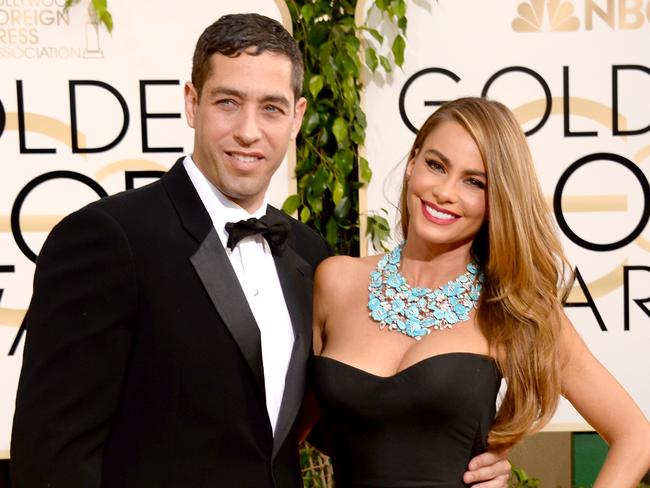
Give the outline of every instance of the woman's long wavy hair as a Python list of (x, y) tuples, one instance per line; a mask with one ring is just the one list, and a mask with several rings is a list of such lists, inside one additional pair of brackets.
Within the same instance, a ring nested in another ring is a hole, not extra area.
[[(558, 353), (557, 344), (561, 326), (561, 304), (569, 290), (564, 271), (570, 268), (555, 232), (555, 228), (541, 191), (524, 133), (511, 111), (501, 103), (481, 98), (462, 98), (443, 105), (427, 119), (417, 135), (408, 159), (413, 159), (431, 131), (444, 122), (452, 121), (461, 125), (472, 137), (480, 151), (487, 172), (487, 218), (474, 240), (472, 252), (481, 265), (486, 278), (477, 313), (478, 322), (495, 356), (508, 387), (489, 435), (490, 447), (510, 447), (527, 433), (536, 431), (548, 422), (556, 409), (560, 392)], [(405, 173), (401, 198), (401, 226), (404, 238), (408, 237), (409, 214), (406, 199), (407, 182)]]

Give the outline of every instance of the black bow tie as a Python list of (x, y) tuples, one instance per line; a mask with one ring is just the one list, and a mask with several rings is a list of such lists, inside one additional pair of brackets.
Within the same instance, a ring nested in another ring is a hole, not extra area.
[(234, 223), (230, 222), (224, 226), (229, 235), (228, 239), (227, 246), (231, 250), (244, 238), (252, 235), (259, 234), (265, 238), (273, 250), (282, 251), (284, 247), (290, 228), (289, 222), (281, 216), (273, 216), (265, 215), (260, 219), (252, 218)]

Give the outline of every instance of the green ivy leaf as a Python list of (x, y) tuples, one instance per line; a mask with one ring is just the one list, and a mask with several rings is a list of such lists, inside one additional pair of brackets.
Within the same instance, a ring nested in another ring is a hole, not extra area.
[(346, 44), (346, 51), (351, 60), (353, 60), (355, 64), (357, 67), (357, 71), (360, 66), (359, 57), (359, 49), (354, 48), (348, 44)]
[(319, 50), (318, 56), (320, 61), (321, 66), (326, 66), (331, 64), (332, 60), (331, 61), (332, 47), (332, 43), (328, 41), (321, 44)]
[(332, 248), (336, 248), (336, 244), (338, 239), (338, 225), (334, 217), (330, 217), (326, 225), (326, 238), (328, 242)]
[(404, 62), (404, 57), (405, 45), (406, 47), (404, 36), (399, 35), (393, 40), (392, 50), (396, 64), (401, 67)]
[(355, 116), (360, 125), (365, 129), (367, 126), (367, 122), (365, 114), (362, 109), (358, 105), (355, 110)]
[(392, 65), (390, 61), (386, 56), (380, 55), (379, 57), (381, 65), (388, 74), (392, 71)]
[(371, 181), (372, 175), (372, 171), (369, 166), (369, 162), (365, 158), (361, 157), (359, 158), (360, 166), (361, 178), (363, 182), (368, 183)]
[(308, 193), (307, 199), (311, 210), (312, 214), (320, 214), (323, 209), (323, 203), (322, 198), (311, 193)]
[(363, 27), (362, 26), (362, 30), (364, 30), (368, 32), (380, 45), (383, 44), (384, 38), (378, 30), (373, 28)]
[(306, 23), (309, 24), (311, 19), (313, 18), (314, 12), (314, 8), (312, 4), (308, 3), (304, 4), (301, 9), (301, 14)]
[(340, 220), (345, 218), (348, 214), (351, 208), (351, 204), (349, 196), (344, 196), (336, 206), (334, 210), (335, 216)]
[(381, 10), (382, 11), (386, 11), (387, 9), (386, 1), (384, 0), (375, 0), (375, 6)]
[(377, 54), (374, 48), (369, 47), (365, 51), (365, 62), (368, 68), (374, 73), (378, 65), (378, 59)]
[(335, 120), (332, 127), (332, 131), (340, 148), (342, 146), (347, 142), (348, 134), (347, 123), (343, 117), (339, 116)]
[(322, 147), (326, 146), (329, 140), (329, 135), (328, 131), (324, 128), (319, 131), (317, 142), (318, 146)]
[(343, 150), (336, 153), (334, 157), (334, 162), (336, 171), (339, 178), (344, 179), (349, 175), (353, 168), (354, 160), (354, 156), (351, 150)]
[(324, 193), (327, 187), (331, 174), (325, 165), (321, 165), (316, 172), (311, 182), (310, 187), (313, 194), (314, 195), (319, 197)]
[(392, 0), (391, 4), (394, 12), (396, 16), (402, 18), (405, 16), (406, 12), (406, 4), (405, 0)]
[(408, 20), (407, 17), (401, 17), (398, 21), (398, 27), (401, 31), (401, 32), (405, 34), (407, 29)]
[(106, 27), (109, 33), (111, 33), (113, 29), (113, 21), (112, 16), (108, 10), (104, 10), (100, 15), (100, 20)]
[(311, 111), (303, 124), (302, 129), (303, 134), (307, 135), (311, 134), (318, 125), (320, 120), (320, 116), (318, 112), (314, 110), (315, 111)]
[(361, 145), (363, 144), (365, 139), (361, 133), (355, 130), (351, 131), (349, 136), (353, 143), (357, 145)]
[(342, 52), (342, 51), (337, 54), (335, 58), (335, 62), (340, 73), (349, 73), (354, 76), (358, 76), (358, 67), (356, 59), (349, 56), (347, 52)]
[(357, 104), (358, 100), (358, 93), (352, 77), (348, 77), (343, 84), (343, 91), (342, 93), (345, 100), (349, 106), (353, 106)]
[(314, 46), (321, 46), (325, 43), (329, 36), (330, 32), (330, 26), (326, 23), (320, 23), (312, 24), (309, 29), (307, 35), (308, 44)]
[(320, 92), (324, 85), (324, 77), (319, 74), (318, 75), (314, 75), (310, 78), (309, 83), (309, 90), (313, 98), (317, 98), (318, 93)]
[(322, 72), (325, 76), (327, 83), (330, 87), (335, 84), (336, 81), (335, 74), (333, 67), (329, 64), (322, 64), (321, 66), (321, 70)]
[(112, 17), (110, 13), (107, 9), (107, 0), (92, 0), (92, 4), (96, 14), (100, 22), (104, 24), (109, 32), (112, 32), (113, 26), (113, 22)]
[(339, 203), (343, 196), (345, 192), (345, 187), (342, 182), (338, 179), (336, 179), (334, 184), (334, 188), (332, 192), (332, 198), (335, 205)]
[(354, 14), (354, 9), (353, 9), (349, 12), (353, 15), (349, 15), (344, 17), (340, 20), (340, 25), (341, 25), (348, 28), (349, 29), (356, 29), (356, 26), (355, 21), (353, 16)]
[(307, 154), (301, 157), (297, 157), (296, 166), (296, 170), (297, 174), (301, 176), (311, 172), (315, 164), (315, 155), (307, 150)]
[(345, 39), (346, 44), (356, 52), (360, 49), (360, 42), (356, 35), (347, 35), (346, 34)]
[(301, 202), (300, 196), (296, 194), (290, 196), (285, 200), (283, 204), (282, 209), (286, 214), (291, 215), (295, 213), (297, 209)]
[[(388, 251), (387, 247), (385, 243), (390, 237), (390, 228), (387, 219), (378, 214), (368, 215), (367, 222), (366, 236), (370, 237), (372, 246), (375, 251)], [(380, 210), (385, 214), (387, 214), (384, 208)]]
[(306, 173), (308, 174), (303, 175), (298, 182), (298, 189), (303, 191), (304, 192), (309, 187), (312, 177), (311, 173)]
[(311, 214), (311, 213), (308, 207), (304, 206), (301, 211), (300, 214), (300, 219), (303, 223), (307, 223)]

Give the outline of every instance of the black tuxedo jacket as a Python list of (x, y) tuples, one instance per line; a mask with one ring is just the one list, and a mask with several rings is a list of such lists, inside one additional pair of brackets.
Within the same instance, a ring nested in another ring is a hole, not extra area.
[(67, 217), (51, 232), (39, 256), (34, 283), (34, 294), (26, 317), (27, 335), (12, 435), (11, 463), (14, 488), (228, 488), (301, 487), (296, 425), (305, 387), (306, 364), (311, 348), (311, 297), (313, 269), (330, 252), (326, 242), (306, 226), (290, 218), (292, 232), (286, 249), (274, 259), (296, 337), (274, 437), (266, 409), (259, 329), (208, 214), (180, 161), (164, 176), (151, 185), (100, 200)]

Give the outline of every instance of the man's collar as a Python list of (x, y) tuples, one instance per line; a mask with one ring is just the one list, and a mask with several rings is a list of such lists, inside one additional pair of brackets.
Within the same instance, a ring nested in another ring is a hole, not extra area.
[(255, 212), (250, 213), (246, 210), (228, 198), (209, 180), (205, 176), (199, 169), (190, 154), (183, 159), (183, 164), (193, 184), (212, 220), (213, 224), (225, 246), (227, 239), (227, 234), (225, 230), (225, 224), (229, 222), (235, 222), (253, 217), (260, 218), (266, 214), (268, 201), (266, 194), (261, 206)]

